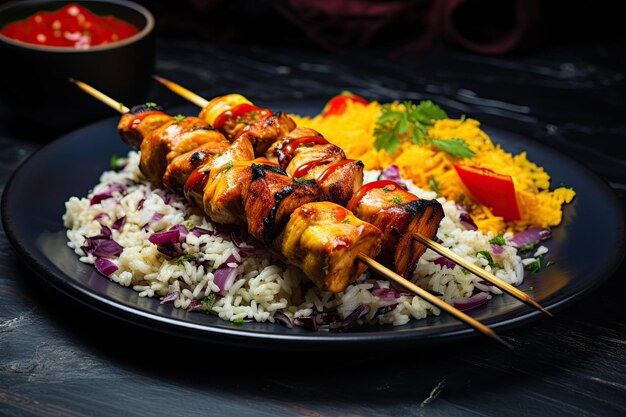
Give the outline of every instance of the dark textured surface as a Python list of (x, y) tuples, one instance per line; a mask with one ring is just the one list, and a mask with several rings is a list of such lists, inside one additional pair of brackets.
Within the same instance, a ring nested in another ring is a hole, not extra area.
[[(399, 352), (352, 353), (290, 353), (228, 347), (163, 336), (92, 311), (51, 289), (19, 261), (3, 233), (0, 243), (0, 416), (154, 415), (323, 416), (589, 415), (624, 415), (626, 411), (626, 330), (624, 264), (607, 282), (591, 294), (556, 315), (500, 334), (516, 348), (511, 353), (484, 339)], [(507, 129), (543, 143), (577, 159), (607, 180), (622, 200), (626, 201), (625, 49), (587, 46), (548, 50), (528, 58), (502, 59), (436, 49), (411, 57), (390, 57), (384, 51), (354, 52), (333, 56), (300, 50), (203, 45), (190, 42), (160, 42), (156, 70), (206, 97), (237, 91), (258, 102), (302, 99), (324, 100), (344, 88), (377, 100), (432, 98), (453, 113), (465, 114), (491, 126)], [(18, 163), (60, 132), (14, 130), (4, 118), (0, 123), (0, 184), (2, 188)], [(187, 104), (156, 84), (151, 98), (169, 107)], [(219, 371), (216, 366), (225, 364), (228, 369)]]

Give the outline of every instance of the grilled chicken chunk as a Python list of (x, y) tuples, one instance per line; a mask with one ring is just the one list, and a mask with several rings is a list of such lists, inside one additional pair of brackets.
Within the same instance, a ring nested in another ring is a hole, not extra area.
[(283, 137), (278, 139), (270, 146), (266, 152), (265, 156), (272, 162), (279, 163), (279, 151), (282, 147), (285, 144), (292, 140), (304, 137), (317, 136), (322, 136), (320, 133), (310, 128), (304, 127), (297, 127), (292, 130)]
[(165, 113), (161, 107), (150, 103), (150, 105), (147, 104), (135, 106), (127, 113), (123, 114), (120, 119), (117, 127), (118, 133), (123, 141), (135, 149), (139, 149), (141, 143), (144, 138), (156, 129), (160, 127), (171, 120), (173, 117)]
[(441, 204), (435, 200), (423, 200), (408, 192), (392, 181), (380, 181), (386, 186), (380, 187), (374, 187), (362, 192), (368, 185), (363, 186), (347, 205), (357, 217), (378, 227), (383, 232), (385, 237), (379, 257), (380, 262), (386, 265), (393, 265), (397, 273), (407, 278), (411, 276), (420, 257), (427, 248), (416, 241), (413, 237), (415, 233), (419, 233), (430, 239), (434, 238), (444, 214)]
[(254, 159), (254, 151), (249, 141), (245, 138), (237, 138), (225, 151), (216, 153), (191, 172), (183, 188), (183, 192), (187, 200), (200, 207), (204, 207), (204, 200), (205, 188), (210, 174), (213, 169), (218, 172), (225, 167), (238, 161), (248, 161)]
[(141, 143), (140, 148), (141, 153), (140, 164), (141, 171), (152, 184), (158, 187), (163, 186), (163, 176), (167, 168), (168, 163), (178, 155), (186, 152), (195, 148), (203, 143), (215, 140), (215, 136), (218, 132), (199, 130), (197, 128), (202, 128), (207, 126), (206, 122), (198, 118), (192, 117), (186, 117), (182, 120), (172, 119), (146, 136)]
[(321, 289), (335, 293), (343, 291), (350, 283), (355, 281), (368, 267), (356, 258), (360, 252), (375, 259), (380, 250), (383, 239), (383, 233), (376, 227), (357, 218), (346, 208), (330, 202), (314, 202), (298, 207), (291, 216), (284, 230), (277, 239), (280, 251), (289, 263), (298, 267)]
[(340, 161), (324, 167), (323, 171), (319, 174), (314, 173), (317, 183), (321, 190), (325, 200), (327, 200), (345, 206), (357, 191), (363, 185), (363, 174), (364, 164), (360, 161), (349, 159), (344, 159)]
[(251, 183), (245, 198), (245, 205), (244, 209), (248, 224), (248, 231), (252, 236), (269, 245), (273, 243), (274, 239), (283, 228), (290, 216), (297, 207), (310, 202), (320, 200), (320, 191), (315, 181), (296, 182), (285, 174), (279, 167), (265, 164), (254, 164), (251, 168), (252, 174)]
[[(231, 144), (224, 136), (212, 130), (211, 134), (212, 140), (206, 142), (194, 149), (177, 156), (170, 161), (163, 176), (163, 183), (165, 187), (179, 194), (184, 194), (184, 185), (193, 171), (208, 162), (209, 158), (227, 151)], [(200, 136), (205, 134), (197, 132)]]
[(295, 121), (284, 112), (280, 112), (275, 114), (261, 118), (249, 124), (242, 130), (241, 135), (246, 137), (253, 145), (256, 156), (264, 156), (269, 147), (277, 140), (280, 139), (296, 127)]
[(240, 225), (244, 225), (250, 220), (246, 218), (244, 209), (245, 197), (248, 193), (248, 189), (252, 180), (252, 174), (251, 165), (256, 162), (253, 160), (244, 160), (242, 161), (236, 161), (215, 169), (211, 169), (204, 189), (203, 200), (203, 207), (204, 211), (212, 221), (223, 224)]

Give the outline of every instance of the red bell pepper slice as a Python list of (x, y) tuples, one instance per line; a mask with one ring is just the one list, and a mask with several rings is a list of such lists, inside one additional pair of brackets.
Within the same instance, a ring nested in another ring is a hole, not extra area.
[(453, 164), (455, 169), (469, 193), (471, 198), (476, 202), (490, 208), (494, 215), (500, 216), (509, 221), (514, 220), (521, 220), (521, 215), (517, 200), (515, 188), (511, 176), (499, 174), (492, 170), (485, 168)]
[(355, 103), (359, 103), (365, 105), (369, 104), (369, 101), (363, 98), (348, 91), (345, 91), (340, 94), (335, 96), (328, 101), (322, 112), (322, 117), (325, 118), (332, 115), (339, 115), (344, 113), (347, 107), (347, 102), (350, 101)]

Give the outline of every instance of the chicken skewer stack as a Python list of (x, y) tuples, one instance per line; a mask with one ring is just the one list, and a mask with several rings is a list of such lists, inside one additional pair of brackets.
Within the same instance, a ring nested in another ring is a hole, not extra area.
[[(172, 181), (179, 190), (184, 178), (183, 191), (193, 188), (194, 183), (203, 183), (202, 206), (211, 219), (217, 222), (231, 224), (248, 224), (248, 230), (255, 238), (268, 244), (288, 262), (297, 266), (320, 288), (336, 292), (341, 291), (364, 271), (368, 265), (488, 336), (504, 343), (493, 331), (465, 314), (385, 268), (371, 258), (379, 253), (383, 237), (382, 232), (376, 227), (355, 217), (349, 210), (335, 203), (320, 201), (320, 190), (314, 180), (295, 181), (273, 163), (264, 158), (253, 159), (252, 143), (243, 135), (231, 144), (215, 130), (192, 117), (177, 120), (156, 108), (134, 109), (127, 113), (123, 108), (111, 106), (124, 113), (118, 125), (124, 141), (146, 152), (142, 165), (148, 167), (146, 176), (157, 186)], [(178, 161), (186, 160), (188, 175), (179, 177), (170, 173), (170, 180), (165, 172)], [(192, 175), (200, 164), (193, 160), (206, 164), (208, 175)], [(100, 99), (82, 83), (75, 81), (79, 87)], [(141, 133), (134, 136), (128, 133), (126, 127)], [(161, 126), (149, 133), (148, 125), (153, 129), (160, 122)], [(139, 144), (136, 136), (144, 137)], [(224, 191), (234, 193), (230, 198)]]
[[(489, 272), (477, 266), (432, 240), (437, 230), (428, 227), (436, 222), (421, 222), (421, 227), (415, 224), (415, 220), (420, 220), (430, 217), (423, 215), (428, 213), (415, 212), (416, 207), (406, 206), (414, 223), (406, 223), (404, 228), (397, 228), (398, 221), (408, 213), (403, 216), (398, 213), (398, 204), (388, 204), (392, 199), (384, 199), (385, 195), (380, 196), (380, 188), (388, 193), (390, 187), (386, 187), (384, 182), (379, 181), (374, 187), (368, 185), (369, 193), (379, 193), (379, 198), (372, 198), (379, 204), (363, 205), (369, 209), (367, 214), (352, 201), (349, 207), (359, 218), (373, 223), (385, 232), (386, 241), (383, 245), (382, 257), (390, 265), (390, 256), (393, 254), (395, 269), (408, 278), (417, 261), (424, 251), (426, 247), (449, 259), (521, 301), (535, 308), (551, 318), (552, 314), (527, 294)], [(178, 84), (164, 78), (155, 75), (154, 78), (169, 89), (202, 108), (198, 116), (210, 122), (216, 117), (217, 109), (222, 112), (243, 102), (250, 103), (245, 97), (235, 94), (229, 95), (230, 100), (215, 105), (221, 101), (219, 97), (209, 101)], [(276, 149), (282, 147), (289, 137), (285, 138), (271, 146), (268, 152), (270, 160)], [(399, 187), (392, 185), (402, 197), (392, 196), (393, 199), (412, 201), (415, 197), (404, 195)], [(406, 244), (410, 240), (414, 240), (422, 244), (410, 247)], [(308, 133), (317, 134), (314, 130), (304, 128)], [(399, 245), (394, 243), (398, 243), (397, 235), (401, 235), (402, 239)], [(437, 215), (436, 211), (431, 211), (430, 216)], [(295, 132), (303, 128), (296, 128)], [(361, 197), (366, 193), (361, 192)], [(424, 200), (418, 200), (423, 204)]]

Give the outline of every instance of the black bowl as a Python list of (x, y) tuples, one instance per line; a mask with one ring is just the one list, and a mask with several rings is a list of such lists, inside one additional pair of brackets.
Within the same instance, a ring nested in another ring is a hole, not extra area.
[(113, 43), (82, 49), (40, 46), (14, 40), (0, 34), (0, 54), (2, 61), (0, 68), (0, 100), (6, 109), (9, 124), (29, 130), (43, 128), (59, 132), (77, 127), (111, 115), (111, 110), (70, 83), (69, 78), (81, 80), (121, 102), (134, 104), (144, 101), (150, 89), (155, 60), (154, 17), (146, 8), (133, 2), (113, 0), (69, 1), (26, 0), (7, 3), (0, 7), (0, 28), (13, 21), (20, 20), (40, 11), (55, 11), (69, 3), (77, 3), (98, 15), (111, 15), (134, 25), (140, 32), (129, 38)]

